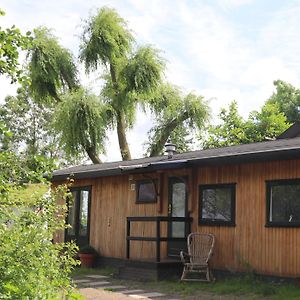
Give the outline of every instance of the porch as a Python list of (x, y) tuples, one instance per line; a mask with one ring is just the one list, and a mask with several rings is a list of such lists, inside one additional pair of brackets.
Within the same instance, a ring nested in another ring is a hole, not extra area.
[[(191, 226), (193, 219), (189, 217), (148, 216), (135, 216), (133, 217), (127, 217), (126, 224), (126, 260), (119, 260), (116, 264), (119, 270), (119, 277), (122, 278), (137, 280), (160, 280), (170, 278), (177, 278), (181, 275), (182, 269), (182, 264), (180, 260), (179, 254), (181, 250), (186, 250), (186, 244), (187, 236), (190, 232)], [(155, 252), (151, 258), (146, 258), (132, 259), (130, 255), (131, 245), (132, 241), (155, 243)], [(138, 222), (155, 225), (155, 235), (138, 235), (132, 234), (132, 224)], [(114, 261), (107, 258), (101, 261), (103, 262), (107, 261), (111, 266)], [(174, 230), (174, 224), (182, 224), (182, 226), (178, 226), (177, 230)], [(164, 248), (162, 253), (162, 244), (166, 244)], [(177, 231), (179, 227), (181, 230)]]

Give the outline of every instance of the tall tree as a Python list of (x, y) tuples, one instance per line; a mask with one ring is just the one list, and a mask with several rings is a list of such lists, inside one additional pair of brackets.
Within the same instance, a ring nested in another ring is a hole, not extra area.
[(245, 124), (245, 133), (249, 142), (258, 141), (262, 141), (268, 139), (274, 139), (287, 129), (292, 125), (288, 122), (287, 118), (284, 113), (280, 111), (280, 106), (276, 103), (272, 103), (267, 101), (264, 105), (259, 112), (255, 111), (251, 112), (249, 116), (248, 120)]
[[(59, 44), (58, 39), (54, 36), (50, 30), (44, 27), (41, 27), (34, 30), (34, 35), (33, 46), (28, 55), (28, 61), (29, 76), (31, 80), (30, 90), (30, 94), (38, 105), (45, 104), (49, 107), (56, 106), (55, 117), (55, 128), (59, 134), (60, 143), (69, 155), (69, 161), (73, 160), (75, 148), (79, 151), (74, 155), (78, 157), (82, 154), (82, 150), (85, 150), (90, 159), (95, 163), (101, 163), (96, 150), (104, 147), (99, 147), (96, 141), (103, 140), (103, 136), (95, 138), (95, 134), (103, 133), (102, 126), (102, 118), (100, 125), (96, 122), (92, 124), (88, 122), (91, 115), (90, 100), (91, 96), (86, 97), (86, 95), (81, 88), (77, 77), (78, 73), (73, 57), (70, 52)], [(80, 138), (74, 124), (74, 120), (79, 123), (75, 124), (79, 129), (86, 128), (80, 134)], [(98, 116), (98, 112), (94, 110), (92, 116)], [(61, 128), (63, 123), (66, 128)], [(84, 113), (83, 109), (88, 109)], [(85, 99), (88, 102), (84, 104)], [(83, 99), (79, 100), (80, 96)], [(69, 123), (65, 122), (68, 119)], [(69, 117), (72, 115), (73, 119)]]
[(155, 97), (149, 101), (151, 111), (154, 115), (155, 123), (154, 127), (149, 131), (149, 146), (147, 151), (151, 157), (163, 154), (164, 146), (169, 138), (177, 145), (177, 151), (181, 152), (189, 150), (189, 144), (191, 143), (192, 133), (196, 130), (202, 130), (209, 116), (209, 110), (207, 102), (205, 102), (203, 97), (191, 93), (185, 96), (183, 96), (179, 88), (169, 85), (163, 85)]
[(241, 116), (239, 115), (238, 110), (237, 102), (233, 101), (229, 106), (228, 110), (224, 108), (222, 108), (218, 116), (221, 121), (221, 123), (217, 125), (209, 125), (207, 132), (207, 138), (203, 144), (204, 148), (214, 148), (246, 143), (248, 142), (245, 132), (245, 122)]
[(9, 137), (3, 136), (3, 138), (0, 137), (0, 149), (14, 152), (15, 155), (19, 157), (23, 164), (30, 170), (35, 171), (43, 169), (45, 172), (50, 171), (55, 167), (55, 162), (59, 161), (62, 163), (66, 161), (61, 149), (57, 147), (58, 139), (57, 133), (55, 133), (51, 125), (52, 116), (53, 112), (53, 108), (33, 102), (29, 96), (28, 89), (24, 87), (17, 89), (17, 96), (7, 96), (4, 103), (0, 107), (0, 120), (11, 133)]
[(288, 83), (281, 80), (273, 81), (276, 88), (276, 91), (268, 100), (269, 103), (275, 103), (278, 105), (279, 109), (282, 113), (284, 113), (287, 118), (288, 122), (293, 123), (300, 120), (300, 89), (295, 88), (295, 87)]
[(105, 101), (111, 108), (112, 115), (109, 121), (112, 127), (116, 125), (120, 150), (121, 154), (123, 160), (131, 159), (131, 155), (127, 140), (126, 130), (132, 126), (134, 121), (137, 104), (148, 97), (160, 83), (164, 64), (157, 51), (149, 46), (145, 47), (140, 47), (134, 50), (134, 39), (128, 28), (125, 20), (121, 18), (115, 10), (105, 7), (100, 9), (96, 15), (92, 16), (86, 22), (80, 47), (80, 60), (84, 62), (87, 73), (97, 69), (100, 65), (104, 66), (106, 71), (104, 76), (105, 84), (102, 93)]
[(239, 115), (236, 101), (233, 101), (230, 105), (228, 110), (222, 108), (219, 116), (221, 123), (217, 125), (212, 125), (208, 127), (207, 137), (203, 143), (203, 148), (213, 148), (258, 142), (275, 138), (290, 126), (284, 114), (280, 110), (277, 104), (266, 102), (266, 103), (259, 112), (255, 111), (251, 112), (247, 120), (246, 121)]
[(7, 96), (4, 103), (0, 107), (0, 120), (3, 121), (6, 127), (13, 135), (9, 142), (11, 144), (6, 147), (12, 149), (15, 151), (21, 148), (25, 149), (26, 152), (31, 155), (48, 152), (51, 155), (52, 142), (50, 137), (54, 135), (50, 126), (53, 108), (49, 107), (45, 107), (33, 102), (29, 96), (27, 88), (21, 87), (23, 88), (18, 88), (16, 96)]

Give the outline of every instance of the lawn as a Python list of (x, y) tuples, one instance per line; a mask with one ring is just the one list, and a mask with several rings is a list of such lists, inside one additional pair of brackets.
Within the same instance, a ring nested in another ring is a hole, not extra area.
[(49, 185), (41, 183), (37, 183), (33, 184), (24, 184), (20, 189), (10, 192), (9, 197), (9, 198), (13, 199), (22, 203), (26, 203), (31, 202), (29, 203), (34, 203), (35, 199), (38, 199), (47, 193), (49, 189)]
[(166, 280), (158, 281), (138, 282), (136, 281), (116, 279), (114, 275), (118, 271), (112, 268), (94, 269), (79, 269), (81, 268), (75, 270), (73, 276), (78, 277), (88, 274), (100, 274), (113, 277), (109, 280), (116, 284), (121, 284), (133, 289), (140, 289), (159, 292), (178, 298), (188, 300), (193, 299), (222, 300), (245, 299), (286, 300), (300, 299), (300, 288), (293, 284), (281, 283), (268, 283), (252, 275), (238, 276), (233, 278), (221, 279), (213, 283), (197, 282), (180, 282), (175, 280), (165, 281)]

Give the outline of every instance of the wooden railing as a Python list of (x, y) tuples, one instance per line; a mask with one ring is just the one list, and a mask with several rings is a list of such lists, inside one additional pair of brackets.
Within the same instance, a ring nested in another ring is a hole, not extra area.
[[(128, 260), (130, 257), (130, 241), (143, 241), (156, 242), (156, 262), (160, 262), (161, 257), (160, 256), (160, 246), (161, 242), (176, 241), (186, 241), (187, 236), (178, 238), (172, 237), (161, 237), (161, 222), (183, 222), (187, 223), (187, 227), (186, 234), (190, 232), (190, 225), (193, 219), (190, 217), (177, 217), (155, 216), (149, 216), (145, 217), (139, 216), (137, 217), (127, 217), (127, 221), (126, 244), (126, 256)], [(156, 222), (156, 237), (138, 236), (131, 236), (130, 233), (131, 226), (131, 222)]]

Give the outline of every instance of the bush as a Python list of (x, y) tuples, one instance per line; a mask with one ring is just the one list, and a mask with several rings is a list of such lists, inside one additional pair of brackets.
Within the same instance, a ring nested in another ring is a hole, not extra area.
[[(44, 196), (32, 197), (23, 201), (16, 197), (16, 192), (22, 192), (21, 187), (17, 186), (12, 178), (3, 177), (0, 170), (0, 299), (66, 299), (72, 294), (72, 287), (70, 279), (70, 273), (74, 266), (78, 264), (73, 258), (78, 250), (77, 246), (73, 243), (63, 244), (54, 244), (52, 241), (54, 233), (58, 230), (63, 230), (65, 225), (64, 222), (66, 209), (66, 205), (58, 205), (58, 200), (65, 196), (67, 190), (65, 186), (53, 192), (49, 192)], [(6, 159), (7, 155), (5, 156), (0, 153), (0, 162)], [(12, 173), (17, 175), (18, 171), (16, 166)]]

